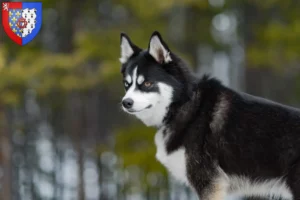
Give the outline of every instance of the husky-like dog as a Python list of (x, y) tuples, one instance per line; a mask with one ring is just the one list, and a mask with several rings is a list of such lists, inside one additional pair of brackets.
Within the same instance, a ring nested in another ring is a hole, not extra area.
[(171, 173), (175, 178), (193, 188), (201, 200), (222, 200), (229, 197), (251, 197), (256, 196), (266, 199), (277, 198), (300, 200), (300, 110), (268, 100), (235, 91), (223, 85), (217, 80), (208, 76), (197, 78), (177, 55), (171, 52), (159, 33), (153, 32), (147, 50), (142, 50), (132, 42), (126, 34), (121, 33), (121, 57), (123, 80), (126, 93), (122, 100), (122, 106), (125, 112), (134, 115), (147, 125), (156, 127), (155, 143), (157, 147), (156, 157)]

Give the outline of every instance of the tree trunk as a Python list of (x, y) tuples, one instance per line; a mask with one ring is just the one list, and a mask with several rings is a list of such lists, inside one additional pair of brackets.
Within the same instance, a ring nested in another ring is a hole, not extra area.
[(77, 154), (77, 159), (78, 169), (77, 173), (78, 177), (78, 199), (81, 200), (85, 200), (84, 179), (84, 152), (82, 147), (83, 145), (83, 141), (82, 133), (84, 132), (83, 121), (84, 121), (83, 116), (83, 102), (79, 93), (73, 93), (69, 98), (69, 102), (67, 106), (69, 107), (68, 112), (69, 123), (68, 124), (68, 131), (72, 140), (74, 148)]
[[(84, 171), (84, 153), (82, 147), (82, 138), (81, 138), (83, 130), (82, 121), (82, 104), (80, 100), (80, 95), (76, 94), (67, 99), (67, 104), (71, 101), (71, 108), (67, 111), (72, 113), (67, 115), (70, 117), (69, 126), (71, 129), (70, 136), (73, 142), (74, 148), (77, 153), (78, 173), (78, 179), (79, 177), (78, 186), (78, 200), (85, 200), (84, 179), (83, 175)], [(79, 18), (80, 10), (82, 1), (78, 0), (64, 0), (59, 3), (59, 24), (58, 35), (59, 51), (63, 53), (72, 53), (74, 46), (74, 36), (76, 32), (76, 23)]]
[[(12, 152), (11, 139), (11, 135), (9, 131), (9, 120), (7, 115), (7, 111), (4, 106), (0, 99), (0, 168), (2, 171), (3, 176), (1, 177), (0, 182), (0, 199), (11, 200), (12, 200)], [(0, 28), (0, 49), (4, 42), (4, 37), (8, 37), (4, 35), (4, 29)], [(8, 59), (6, 59), (6, 62), (8, 62)], [(2, 20), (1, 16), (0, 18), (2, 22)]]
[(12, 160), (11, 156), (12, 152), (11, 141), (11, 136), (9, 132), (9, 126), (5, 108), (0, 104), (0, 149), (1, 153), (0, 158), (3, 175), (1, 183), (1, 199), (10, 200), (12, 200), (12, 178), (11, 180), (12, 175), (11, 171), (12, 167)]

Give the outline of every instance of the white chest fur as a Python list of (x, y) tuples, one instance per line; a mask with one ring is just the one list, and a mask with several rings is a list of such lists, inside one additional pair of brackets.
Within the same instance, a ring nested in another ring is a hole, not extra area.
[(169, 154), (167, 153), (166, 148), (166, 142), (168, 139), (168, 133), (164, 136), (163, 132), (164, 128), (162, 128), (156, 133), (155, 138), (155, 143), (157, 147), (156, 157), (158, 161), (160, 161), (171, 173), (175, 178), (182, 182), (188, 185), (188, 181), (186, 173), (186, 161), (185, 150), (183, 147)]

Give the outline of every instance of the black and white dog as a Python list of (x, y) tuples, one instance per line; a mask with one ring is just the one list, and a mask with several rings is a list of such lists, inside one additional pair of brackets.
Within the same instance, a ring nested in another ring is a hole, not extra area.
[(147, 50), (143, 50), (133, 44), (127, 35), (121, 33), (121, 57), (123, 80), (126, 93), (122, 101), (124, 111), (135, 116), (148, 126), (158, 127), (155, 137), (155, 143), (157, 147), (156, 158), (180, 181), (188, 185), (195, 190), (201, 200), (222, 200), (229, 197), (251, 197), (255, 196), (267, 199), (277, 198), (300, 200), (300, 110), (264, 99), (235, 91), (222, 85), (218, 80), (205, 76), (201, 78), (195, 77), (181, 59), (170, 50), (158, 32), (153, 32)]

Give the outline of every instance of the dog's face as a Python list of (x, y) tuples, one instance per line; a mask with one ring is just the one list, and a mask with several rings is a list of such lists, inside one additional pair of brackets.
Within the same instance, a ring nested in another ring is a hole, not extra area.
[(124, 111), (135, 116), (141, 120), (148, 126), (160, 126), (163, 122), (164, 118), (167, 114), (168, 108), (173, 101), (176, 90), (175, 88), (178, 86), (178, 82), (166, 69), (167, 65), (173, 61), (169, 50), (159, 34), (160, 33), (154, 32), (151, 37), (149, 44), (148, 50), (142, 50), (133, 44), (126, 34), (121, 34), (121, 56), (120, 60), (122, 64), (123, 82), (126, 93), (122, 100), (122, 107)]

